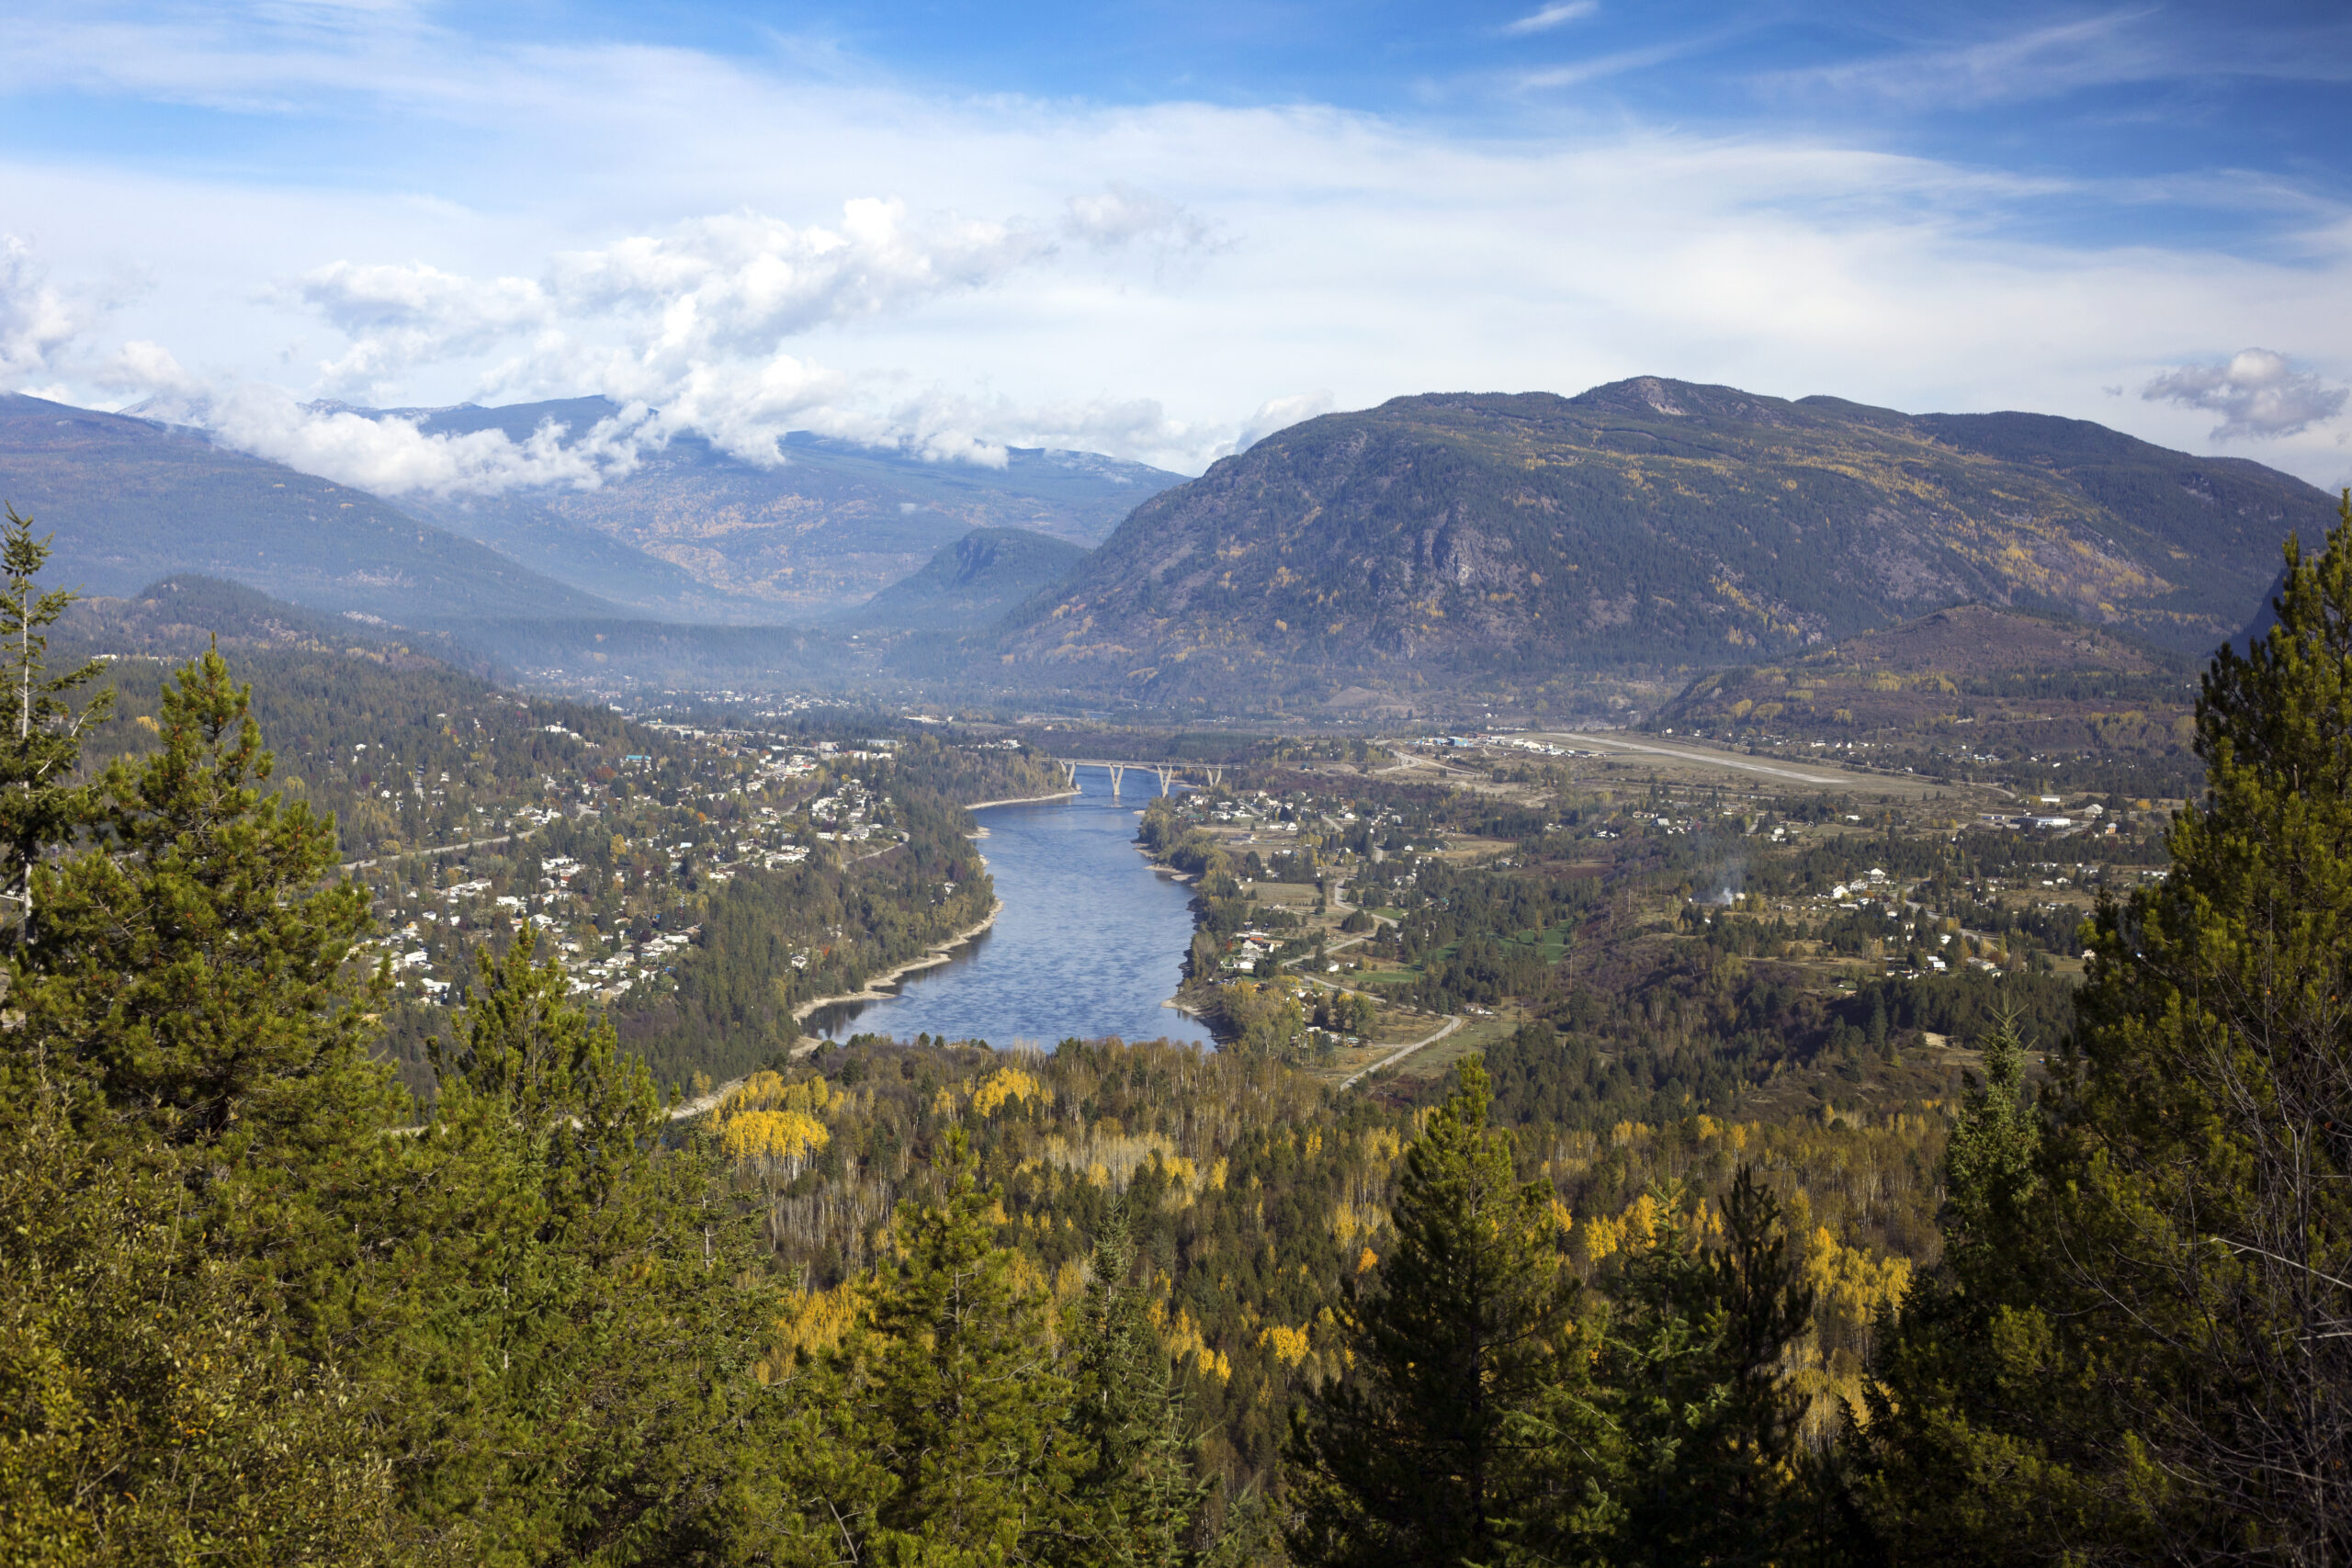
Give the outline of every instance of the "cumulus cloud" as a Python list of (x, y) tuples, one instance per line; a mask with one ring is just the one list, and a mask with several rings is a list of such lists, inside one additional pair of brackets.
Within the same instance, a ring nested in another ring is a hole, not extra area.
[(1522, 35), (1544, 31), (1594, 15), (1600, 7), (1597, 0), (1557, 0), (1506, 25), (1501, 30), (1507, 34)]
[(650, 411), (634, 404), (582, 431), (549, 419), (519, 442), (494, 429), (456, 434), (424, 432), (422, 417), (381, 414), (299, 399), (281, 389), (250, 381), (215, 387), (188, 375), (154, 344), (132, 344), (108, 372), (158, 389), (126, 412), (201, 430), (221, 445), (389, 498), (423, 492), (440, 496), (491, 495), (531, 488), (592, 489), (637, 467), (646, 447)]
[(350, 344), (344, 355), (319, 367), (329, 387), (357, 390), (378, 385), (416, 366), (458, 354), (481, 352), (517, 331), (550, 322), (554, 306), (539, 285), (527, 278), (502, 277), (481, 283), (424, 265), (360, 265), (340, 260), (302, 278), (294, 296), (344, 333)]
[(94, 377), (109, 389), (146, 394), (141, 412), (202, 428), (228, 446), (382, 494), (487, 495), (525, 488), (592, 487), (630, 471), (647, 453), (690, 431), (746, 462), (783, 465), (782, 437), (798, 429), (902, 450), (929, 460), (1002, 467), (1012, 445), (1134, 452), (1218, 448), (1226, 433), (1173, 422), (1156, 400), (1103, 399), (1034, 406), (933, 389), (910, 393), (902, 372), (831, 368), (793, 346), (817, 329), (915, 312), (931, 301), (983, 290), (1077, 243), (1097, 251), (1200, 249), (1209, 230), (1176, 201), (1115, 183), (1069, 201), (1058, 224), (912, 214), (899, 200), (852, 199), (836, 225), (796, 225), (750, 211), (710, 217), (554, 256), (537, 275), (472, 277), (422, 262), (334, 261), (275, 291), (342, 334), (343, 349), (318, 366), (318, 391), (379, 400), (417, 372), (469, 364), (483, 400), (516, 400), (593, 390), (623, 404), (626, 412), (582, 432), (548, 424), (520, 442), (496, 431), (430, 434), (416, 420), (366, 413), (250, 381), (208, 381), (153, 342), (126, 344)]
[(87, 326), (88, 309), (69, 298), (51, 284), (27, 243), (14, 235), (0, 236), (0, 389), (17, 389), (33, 378), (57, 370), (59, 356)]
[[(319, 367), (322, 389), (353, 397), (371, 394), (424, 367), (485, 359), (484, 394), (524, 400), (557, 389), (598, 391), (641, 412), (610, 429), (514, 444), (495, 431), (452, 438), (254, 392), (188, 398), (175, 370), (157, 367), (148, 384), (180, 396), (188, 417), (243, 448), (381, 491), (482, 492), (525, 485), (594, 484), (628, 468), (641, 451), (690, 430), (747, 462), (782, 464), (781, 436), (800, 429), (904, 449), (929, 459), (1002, 465), (1008, 440), (1101, 428), (1103, 419), (983, 404), (942, 394), (892, 395), (892, 375), (834, 370), (786, 346), (817, 328), (913, 311), (931, 300), (980, 290), (1051, 257), (1065, 239), (1107, 249), (1139, 243), (1197, 246), (1206, 230), (1179, 205), (1129, 186), (1072, 199), (1060, 225), (911, 214), (899, 200), (852, 199), (836, 226), (798, 226), (752, 212), (710, 217), (554, 257), (540, 276), (474, 279), (423, 264), (335, 263), (310, 273), (289, 293), (345, 337), (345, 350)], [(1164, 427), (1156, 417), (1115, 416), (1108, 423)]]
[(319, 367), (329, 387), (363, 392), (427, 365), (491, 353), (520, 343), (525, 363), (507, 371), (593, 361), (615, 346), (637, 365), (628, 378), (674, 384), (716, 361), (775, 355), (784, 341), (821, 326), (910, 309), (944, 295), (981, 288), (1052, 254), (1054, 240), (1036, 227), (952, 217), (912, 221), (901, 201), (862, 198), (846, 203), (838, 227), (797, 226), (750, 212), (698, 219), (660, 234), (628, 236), (604, 247), (557, 255), (543, 277), (469, 278), (420, 264), (394, 265), (337, 262), (301, 279), (298, 297), (349, 339), (345, 353)]
[(2285, 356), (2263, 348), (2246, 348), (2222, 364), (2183, 366), (2156, 376), (2143, 388), (2142, 398), (2218, 413), (2223, 418), (2211, 433), (2214, 439), (2290, 436), (2339, 414), (2347, 403), (2347, 388), (2330, 386), (2314, 373), (2295, 370)]

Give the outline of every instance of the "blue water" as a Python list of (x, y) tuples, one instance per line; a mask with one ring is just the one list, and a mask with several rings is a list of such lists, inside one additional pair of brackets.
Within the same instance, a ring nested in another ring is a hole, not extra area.
[(1107, 770), (1080, 769), (1078, 797), (1069, 800), (986, 807), (974, 814), (988, 834), (978, 841), (1003, 908), (993, 929), (956, 951), (949, 963), (908, 976), (888, 1000), (831, 1005), (814, 1013), (805, 1027), (830, 1039), (873, 1032), (909, 1041), (920, 1032), (1010, 1046), (1017, 1040), (1050, 1046), (1065, 1037), (1166, 1038), (1207, 1043), (1210, 1033), (1192, 1019), (1160, 1004), (1175, 993), (1193, 931), (1189, 889), (1148, 864), (1134, 842), (1139, 809), (1159, 788), (1156, 775), (1128, 772), (1114, 800)]

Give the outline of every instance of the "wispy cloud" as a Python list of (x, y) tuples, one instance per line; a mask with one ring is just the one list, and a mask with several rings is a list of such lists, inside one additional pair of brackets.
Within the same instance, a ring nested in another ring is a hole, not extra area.
[(1677, 41), (1617, 51), (1522, 73), (1517, 80), (1522, 88), (1537, 90), (1568, 87), (1653, 67), (1693, 51), (1702, 46), (1692, 39)]
[(1599, 0), (1555, 0), (1533, 12), (1506, 24), (1500, 30), (1508, 35), (1523, 35), (1542, 32), (1596, 15), (1600, 8)]
[(2315, 373), (2296, 370), (2284, 355), (2261, 348), (2246, 348), (2222, 364), (2181, 366), (2153, 378), (2143, 389), (2143, 399), (2222, 414), (2223, 420), (2211, 432), (2213, 439), (2275, 438), (2299, 434), (2342, 412), (2352, 389), (2330, 385)]
[[(44, 244), (0, 260), (0, 383), (199, 403), (225, 439), (393, 490), (595, 482), (684, 427), (755, 455), (794, 427), (985, 463), (1012, 445), (1080, 446), (1193, 470), (1303, 411), (1440, 388), (1562, 389), (1645, 372), (1925, 409), (2036, 408), (2110, 421), (2176, 446), (2207, 445), (2208, 399), (2105, 399), (2216, 343), (2290, 344), (2324, 394), (2352, 372), (2352, 213), (2326, 179), (2202, 167), (2104, 175), (2055, 156), (1906, 155), (1816, 118), (1706, 118), (1664, 130), (1626, 100), (1587, 115), (1577, 94), (1527, 94), (1474, 128), (1306, 102), (1102, 101), (931, 91), (884, 73), (630, 44), (457, 38), (458, 10), (281, 7), (323, 30), (243, 36), (191, 0), (143, 31), (115, 0), (26, 0), (40, 16), (25, 78), (62, 82), (107, 112), (156, 103), (262, 104), (198, 155), (16, 147), (0, 167), (10, 222)], [(603, 434), (463, 446), (312, 404), (507, 401), (594, 392), (641, 409)], [(1541, 43), (1593, 50), (1528, 81), (1565, 88), (1702, 53), (1711, 70), (1742, 35), (1674, 36), (1661, 24), (1602, 47), (1566, 19)], [(2005, 66), (1973, 39), (1914, 51), (1854, 90), (1881, 120), (1876, 91), (1993, 92)], [(2115, 10), (2112, 35), (2016, 36), (2018, 69), (2092, 71), (2099, 36), (2140, 48), (2156, 29)], [(2263, 457), (2324, 481), (2343, 471), (2340, 418), (2267, 439)], [(153, 286), (109, 316), (90, 280), (142, 267)], [(2166, 206), (2244, 220), (2161, 238)], [(2096, 230), (2099, 214), (2127, 211), (2131, 240)]]
[(2286, 29), (2200, 25), (2170, 7), (2139, 5), (1966, 39), (1923, 40), (1871, 57), (1776, 73), (1767, 80), (1783, 86), (1889, 101), (1915, 107), (1983, 107), (2054, 98), (2082, 89), (2135, 83), (2239, 76), (2324, 81), (2352, 79), (2352, 24), (2341, 19)]

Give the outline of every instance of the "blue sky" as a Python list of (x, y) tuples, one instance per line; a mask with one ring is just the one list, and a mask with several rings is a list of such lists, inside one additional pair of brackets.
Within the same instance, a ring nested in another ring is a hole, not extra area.
[[(2352, 8), (2305, 5), (2007, 6), (1524, 0), (1524, 4), (437, 5), (411, 0), (277, 0), (244, 6), (20, 2), (0, 134), (0, 378), (12, 387), (107, 407), (157, 397), (255, 450), (390, 491), (594, 481), (670, 430), (693, 426), (757, 457), (787, 427), (897, 442), (947, 460), (989, 461), (1006, 442), (1106, 449), (1190, 470), (1289, 418), (1441, 387), (1564, 391), (1640, 372), (1925, 409), (2031, 408), (2096, 419), (2174, 446), (2259, 457), (2327, 485), (2351, 479)], [(593, 449), (454, 447), (319, 414), (314, 399), (403, 405), (601, 391), (642, 406)]]

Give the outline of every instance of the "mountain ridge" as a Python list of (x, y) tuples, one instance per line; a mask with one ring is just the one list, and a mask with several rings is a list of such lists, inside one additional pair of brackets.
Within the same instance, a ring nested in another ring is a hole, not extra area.
[(1020, 529), (978, 528), (936, 552), (922, 570), (887, 587), (835, 624), (846, 626), (882, 627), (921, 632), (982, 629), (1040, 592), (1051, 588), (1078, 566), (1090, 552), (1069, 542)]
[(125, 597), (175, 573), (194, 573), (230, 580), (315, 610), (370, 614), (399, 622), (431, 624), (526, 612), (580, 617), (619, 613), (611, 602), (530, 570), (475, 540), (415, 517), (368, 492), (231, 450), (151, 420), (74, 407), (20, 394), (0, 394), (0, 493), (54, 536), (51, 578), (94, 594)]
[[(696, 434), (676, 435), (595, 489), (529, 491), (494, 499), (413, 499), (408, 504), (438, 523), (627, 604), (639, 615), (747, 624), (786, 624), (852, 610), (891, 583), (910, 576), (976, 527), (1015, 528), (1090, 547), (1109, 535), (1139, 501), (1182, 480), (1180, 475), (1095, 453), (1008, 447), (1002, 468), (933, 460), (801, 432), (785, 437), (780, 466), (762, 467), (728, 455)], [(574, 442), (621, 406), (601, 397), (489, 407), (469, 404), (442, 409), (338, 409), (368, 417), (411, 420), (426, 434), (462, 434), (493, 428), (519, 442), (552, 421)]]
[(1645, 376), (1578, 394), (1424, 394), (1293, 425), (1140, 506), (1060, 590), (1018, 611), (999, 632), (998, 651), (1012, 676), (1162, 703), (1226, 702), (1238, 692), (1312, 704), (1349, 685), (1379, 691), (1492, 686), (1542, 703), (1574, 671), (1669, 672), (1789, 655), (1952, 604), (1974, 602), (2105, 626), (2182, 652), (2208, 649), (2242, 626), (2292, 528), (2312, 536), (2334, 517), (2331, 499), (2300, 480), (2248, 461), (2176, 453), (2089, 423), (2034, 414), (1911, 415), (1826, 397), (1792, 400)]

